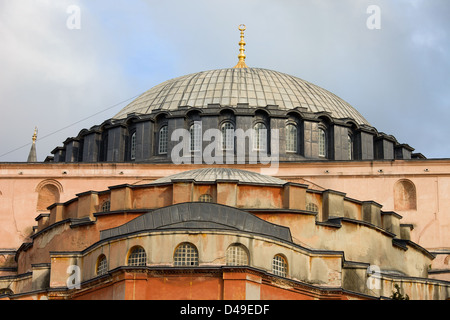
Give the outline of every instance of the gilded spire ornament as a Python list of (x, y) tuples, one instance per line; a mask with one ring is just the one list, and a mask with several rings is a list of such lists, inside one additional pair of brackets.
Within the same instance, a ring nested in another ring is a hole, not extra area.
[(32, 137), (32, 144), (28, 157), (27, 162), (37, 162), (36, 144), (37, 136), (37, 127), (35, 127), (34, 133)]
[(240, 39), (240, 43), (239, 41), (240, 48), (239, 50), (240, 52), (238, 56), (239, 60), (236, 66), (233, 67), (235, 68), (248, 68), (248, 67), (245, 62), (246, 55), (244, 53), (245, 50), (244, 47), (246, 44), (244, 40), (244, 31), (246, 30), (246, 26), (244, 24), (240, 24), (238, 28), (239, 29), (241, 34)]
[(35, 127), (34, 133), (32, 137), (32, 139), (33, 143), (35, 143), (37, 139), (37, 127)]

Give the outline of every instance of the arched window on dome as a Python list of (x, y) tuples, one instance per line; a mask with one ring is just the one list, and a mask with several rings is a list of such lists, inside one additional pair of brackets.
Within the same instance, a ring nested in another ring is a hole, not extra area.
[(267, 129), (265, 124), (260, 122), (259, 122), (254, 125), (253, 130), (253, 150), (260, 151), (266, 151), (267, 149)]
[(272, 260), (272, 270), (273, 274), (278, 275), (276, 276), (286, 277), (288, 273), (288, 266), (287, 261), (285, 257), (279, 254), (278, 254), (274, 256)]
[(326, 157), (327, 143), (326, 135), (326, 131), (324, 129), (320, 128), (319, 131), (319, 156), (322, 157)]
[(202, 202), (213, 202), (213, 197), (209, 194), (203, 194), (199, 197), (199, 201)]
[(98, 257), (96, 267), (96, 274), (99, 276), (106, 274), (108, 270), (108, 265), (106, 256), (103, 254), (102, 254)]
[(249, 265), (249, 258), (248, 251), (243, 245), (239, 244), (233, 244), (228, 247), (228, 248), (226, 252), (226, 265), (231, 266), (242, 266)]
[(200, 151), (201, 149), (202, 134), (202, 130), (201, 126), (199, 122), (195, 122), (195, 123), (191, 125), (189, 130), (190, 136), (190, 150), (191, 152)]
[(347, 137), (348, 156), (348, 160), (352, 160), (353, 158), (353, 140), (351, 135), (349, 134)]
[(183, 244), (178, 245), (174, 253), (174, 265), (177, 266), (198, 266), (199, 262), (198, 252), (196, 248), (193, 244), (189, 243), (181, 243)]
[(128, 266), (146, 266), (147, 260), (147, 256), (145, 250), (140, 246), (136, 246), (132, 248), (131, 249), (128, 256), (127, 263)]
[(101, 212), (109, 212), (110, 210), (110, 202), (109, 200), (105, 200), (102, 204), (101, 208)]
[(131, 160), (135, 160), (136, 158), (136, 132), (133, 132), (130, 138), (130, 158)]
[(315, 203), (309, 202), (306, 206), (306, 210), (313, 212), (314, 212), (318, 213), (319, 209), (318, 211), (318, 207)]
[(234, 125), (230, 122), (226, 122), (221, 125), (221, 129), (222, 149), (225, 150), (234, 150)]
[(297, 135), (297, 128), (296, 126), (292, 124), (288, 124), (286, 127), (286, 152), (292, 152), (297, 153), (298, 136)]
[(166, 125), (164, 126), (162, 126), (159, 131), (159, 137), (158, 142), (159, 140), (159, 145), (158, 150), (159, 154), (165, 154), (167, 153), (168, 143), (168, 126)]

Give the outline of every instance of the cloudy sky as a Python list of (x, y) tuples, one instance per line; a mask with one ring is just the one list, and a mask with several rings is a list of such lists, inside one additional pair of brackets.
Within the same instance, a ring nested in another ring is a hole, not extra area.
[[(81, 129), (90, 127), (112, 117), (135, 97), (157, 84), (174, 77), (205, 70), (233, 67), (237, 61), (239, 35), (238, 24), (246, 24), (246, 61), (249, 66), (276, 70), (307, 80), (336, 94), (356, 108), (378, 131), (394, 135), (400, 143), (407, 143), (428, 158), (450, 158), (450, 1), (446, 0), (169, 0), (162, 1), (144, 0), (111, 1), (102, 0), (0, 0), (0, 162), (26, 162), (34, 129), (38, 127), (38, 161), (43, 161), (56, 146), (62, 146), (65, 138), (76, 136)], [(379, 8), (379, 21), (375, 11), (368, 10), (372, 6)], [(379, 30), (367, 27), (378, 25)]]

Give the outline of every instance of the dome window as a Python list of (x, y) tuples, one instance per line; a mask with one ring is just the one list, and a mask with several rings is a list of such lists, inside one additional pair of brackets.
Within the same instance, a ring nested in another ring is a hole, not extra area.
[(97, 262), (96, 272), (98, 276), (100, 276), (106, 274), (108, 269), (107, 263), (107, 259), (105, 255), (103, 254), (101, 254), (98, 259)]
[(260, 122), (256, 124), (255, 125), (253, 129), (253, 149), (257, 151), (263, 151), (267, 150), (267, 130), (266, 125)]
[(351, 135), (349, 135), (347, 136), (348, 152), (348, 160), (352, 160), (353, 158), (353, 143)]
[(190, 126), (189, 134), (190, 132), (190, 150), (191, 152), (200, 151), (201, 149), (201, 143), (202, 137), (201, 126), (199, 123), (195, 123)]
[(222, 147), (223, 150), (233, 150), (234, 148), (234, 128), (233, 124), (229, 122), (225, 122), (221, 127)]
[(167, 125), (162, 127), (161, 128), (159, 131), (159, 154), (165, 154), (167, 153), (168, 141), (168, 127)]
[(130, 142), (130, 158), (131, 160), (135, 160), (136, 156), (136, 132), (135, 132), (131, 135)]
[(326, 157), (326, 133), (324, 129), (319, 129), (319, 156), (322, 157)]
[(128, 257), (127, 262), (128, 266), (145, 266), (146, 264), (147, 258), (145, 250), (140, 246), (137, 246), (132, 248)]
[(209, 194), (203, 194), (199, 197), (199, 201), (202, 202), (213, 202), (213, 197)]
[(249, 260), (247, 251), (245, 247), (243, 245), (239, 244), (235, 244), (230, 246), (227, 250), (226, 255), (226, 265), (231, 266), (244, 266), (249, 264)]
[(101, 208), (101, 212), (109, 212), (110, 210), (110, 202), (111, 201), (107, 200), (103, 202)]
[(198, 252), (195, 246), (189, 243), (181, 243), (176, 249), (174, 255), (174, 265), (177, 266), (198, 266), (199, 263), (198, 258)]
[(287, 276), (288, 268), (286, 258), (279, 254), (278, 254), (274, 256), (272, 262), (272, 273), (278, 276), (285, 277)]
[(288, 152), (292, 152), (296, 153), (297, 151), (297, 128), (296, 126), (292, 124), (288, 124), (286, 127), (286, 151)]
[(306, 206), (306, 210), (309, 211), (313, 212), (318, 213), (319, 210), (318, 209), (317, 205), (313, 203), (308, 203)]

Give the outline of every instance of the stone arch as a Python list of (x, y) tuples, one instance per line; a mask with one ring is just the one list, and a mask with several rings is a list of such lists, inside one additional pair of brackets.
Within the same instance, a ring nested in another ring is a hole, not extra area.
[(48, 179), (40, 182), (36, 188), (36, 191), (38, 194), (37, 204), (36, 209), (39, 211), (47, 211), (47, 207), (48, 207), (54, 203), (58, 203), (60, 200), (60, 195), (63, 191), (62, 185), (56, 180)]
[(416, 188), (413, 182), (409, 180), (405, 179), (401, 179), (395, 183), (394, 188), (394, 209), (399, 211), (412, 210), (417, 210), (417, 201)]

